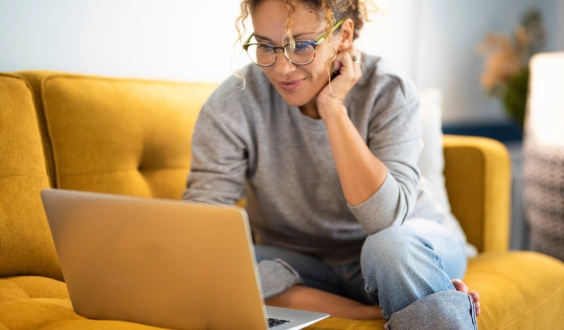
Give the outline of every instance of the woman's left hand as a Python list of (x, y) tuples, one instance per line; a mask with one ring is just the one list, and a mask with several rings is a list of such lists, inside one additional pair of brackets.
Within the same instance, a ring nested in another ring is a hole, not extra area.
[(340, 73), (327, 85), (322, 90), (317, 97), (317, 104), (318, 112), (325, 124), (330, 145), (345, 199), (352, 206), (360, 205), (381, 188), (388, 174), (386, 165), (374, 155), (348, 115), (344, 102), (345, 98), (361, 77), (361, 53), (351, 46), (345, 51), (339, 52), (333, 64), (335, 69), (339, 69)]
[(353, 47), (338, 53), (334, 62), (333, 63), (333, 69), (340, 73), (329, 82), (322, 90), (319, 94), (317, 99), (317, 103), (319, 114), (323, 118), (335, 111), (342, 111), (344, 101), (349, 92), (362, 76), (361, 65), (361, 52)]

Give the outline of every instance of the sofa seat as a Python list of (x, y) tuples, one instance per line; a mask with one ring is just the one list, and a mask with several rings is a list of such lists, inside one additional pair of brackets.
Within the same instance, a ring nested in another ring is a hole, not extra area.
[(115, 330), (124, 329), (140, 330), (149, 329), (160, 329), (153, 327), (134, 323), (118, 321), (98, 320), (90, 320), (82, 317), (73, 312), (71, 303), (69, 299), (45, 298), (32, 298), (7, 302), (0, 305), (0, 330), (8, 329), (13, 330), (23, 330), (36, 329), (40, 330), (59, 329), (117, 329)]
[(15, 276), (11, 277), (0, 278), (0, 304), (11, 301), (32, 298), (53, 298), (68, 299), (69, 297), (66, 285), (64, 282), (49, 278), (40, 276)]
[[(478, 257), (470, 259), (467, 275), (464, 279), (469, 286), (479, 292), (481, 297), (482, 314), (478, 319), (479, 329), (555, 329), (549, 324), (544, 324), (543, 320), (558, 319), (564, 309), (564, 267), (554, 258), (534, 252), (502, 252), (500, 253), (482, 253)], [(126, 322), (91, 320), (78, 316), (73, 310), (64, 283), (40, 277), (15, 277), (0, 280), (0, 297), (4, 298), (8, 292), (19, 299), (4, 299), (0, 306), (0, 329), (4, 326), (11, 329), (159, 329), (157, 328)], [(311, 330), (364, 329), (382, 329), (386, 321), (357, 321), (335, 318), (327, 318), (307, 328)], [(542, 272), (543, 277), (536, 276)]]
[(540, 253), (520, 251), (497, 253), (482, 253), (476, 258), (470, 259), (467, 273), (464, 279), (469, 287), (479, 292), (481, 298), (482, 314), (478, 319), (480, 328), (485, 329), (564, 329), (564, 323), (559, 324), (560, 328), (547, 320), (564, 320), (564, 266), (559, 260)]

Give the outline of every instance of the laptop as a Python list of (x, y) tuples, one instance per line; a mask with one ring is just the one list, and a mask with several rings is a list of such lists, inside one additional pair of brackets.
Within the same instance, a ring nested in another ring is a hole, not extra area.
[(126, 321), (173, 329), (268, 329), (270, 320), (272, 330), (299, 329), (330, 316), (328, 314), (264, 306), (247, 216), (244, 209), (234, 206), (217, 206), (168, 200), (128, 197), (105, 194), (54, 189), (45, 189), (41, 195), (72, 304), (76, 313), (87, 318)]

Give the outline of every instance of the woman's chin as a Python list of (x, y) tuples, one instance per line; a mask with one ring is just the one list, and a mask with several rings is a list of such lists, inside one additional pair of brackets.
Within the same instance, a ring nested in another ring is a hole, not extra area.
[(299, 107), (303, 106), (307, 104), (311, 101), (311, 98), (308, 98), (302, 97), (298, 95), (288, 95), (287, 93), (281, 92), (280, 93), (281, 96), (287, 104), (294, 107)]

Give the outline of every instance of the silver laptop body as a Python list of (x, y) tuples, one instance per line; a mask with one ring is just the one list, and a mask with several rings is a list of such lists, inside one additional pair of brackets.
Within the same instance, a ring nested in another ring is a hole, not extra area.
[(329, 316), (325, 314), (264, 306), (246, 212), (238, 207), (216, 206), (175, 201), (128, 197), (86, 192), (48, 189), (41, 192), (45, 209), (73, 307), (77, 314), (93, 319), (121, 320), (174, 329), (267, 329), (267, 317), (291, 321), (271, 328), (275, 330), (300, 329)]

